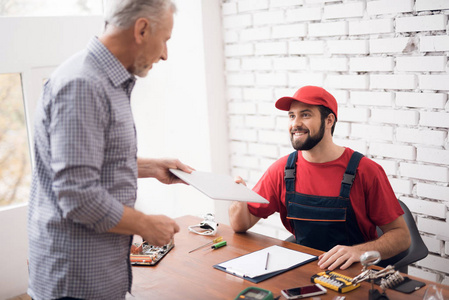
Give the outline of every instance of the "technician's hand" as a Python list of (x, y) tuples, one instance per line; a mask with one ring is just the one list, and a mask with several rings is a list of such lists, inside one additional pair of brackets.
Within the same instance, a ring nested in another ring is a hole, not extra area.
[(323, 269), (335, 270), (339, 265), (342, 270), (346, 269), (354, 263), (360, 261), (360, 256), (365, 252), (354, 247), (348, 246), (337, 245), (327, 252), (319, 256), (318, 266)]
[(138, 178), (146, 178), (150, 177), (155, 178), (164, 184), (185, 183), (185, 182), (174, 175), (168, 169), (178, 169), (188, 173), (190, 173), (195, 170), (191, 167), (182, 163), (177, 159), (168, 158), (154, 159), (148, 159), (138, 158)]
[(240, 176), (236, 176), (234, 179), (235, 182), (241, 184), (245, 185), (246, 187), (246, 183)]
[(178, 224), (172, 219), (166, 216), (162, 215), (146, 215), (141, 225), (142, 225), (141, 230), (139, 235), (146, 241), (151, 245), (158, 246), (162, 246), (168, 244), (173, 238), (175, 233), (179, 232), (180, 229)]

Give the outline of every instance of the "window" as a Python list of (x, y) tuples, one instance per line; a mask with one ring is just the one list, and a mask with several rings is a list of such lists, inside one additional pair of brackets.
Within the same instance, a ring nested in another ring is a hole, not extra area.
[[(84, 47), (91, 36), (96, 35), (102, 24), (101, 16), (103, 9), (103, 0), (0, 0), (0, 43), (5, 46), (0, 57), (0, 207), (28, 202), (30, 190), (33, 154), (29, 142), (32, 138), (33, 119), (35, 106), (40, 94), (43, 79), (48, 78), (49, 72), (40, 69), (46, 68), (51, 69), (57, 66), (67, 57)], [(45, 32), (53, 38), (48, 39), (42, 32)], [(71, 36), (70, 43), (65, 40), (66, 36)], [(70, 18), (60, 18), (60, 16), (74, 16)], [(37, 56), (36, 49), (40, 49)]]
[(27, 202), (29, 195), (31, 176), (31, 167), (27, 131), (24, 108), (20, 74), (0, 74), (0, 112), (0, 206), (6, 206), (12, 204)]
[(102, 0), (24, 0), (0, 0), (0, 16), (49, 16), (80, 15), (101, 15), (103, 9)]

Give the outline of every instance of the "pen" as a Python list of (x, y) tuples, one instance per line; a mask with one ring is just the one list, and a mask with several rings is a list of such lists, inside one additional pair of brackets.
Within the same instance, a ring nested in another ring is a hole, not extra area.
[(265, 269), (266, 270), (267, 270), (269, 258), (269, 252), (267, 252), (266, 260)]

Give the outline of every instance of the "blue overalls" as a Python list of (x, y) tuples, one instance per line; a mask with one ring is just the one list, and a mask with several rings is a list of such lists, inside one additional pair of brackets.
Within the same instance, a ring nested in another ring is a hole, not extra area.
[(295, 178), (296, 172), (297, 150), (289, 155), (285, 170), (286, 197), (287, 219), (289, 219), (292, 226), (297, 243), (306, 246), (324, 251), (327, 251), (337, 245), (353, 245), (365, 242), (364, 238), (359, 228), (356, 218), (349, 196), (352, 185), (359, 162), (363, 155), (358, 152), (354, 152), (349, 162), (342, 181), (340, 193), (339, 197), (332, 197), (308, 195), (295, 192)]

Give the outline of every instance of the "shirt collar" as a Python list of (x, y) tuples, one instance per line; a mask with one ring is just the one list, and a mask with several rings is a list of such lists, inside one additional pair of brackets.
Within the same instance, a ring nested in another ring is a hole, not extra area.
[(93, 55), (102, 66), (104, 66), (104, 71), (111, 81), (116, 88), (126, 82), (130, 81), (134, 83), (136, 81), (136, 77), (127, 71), (121, 63), (101, 42), (97, 37), (92, 38), (87, 47), (88, 51)]

